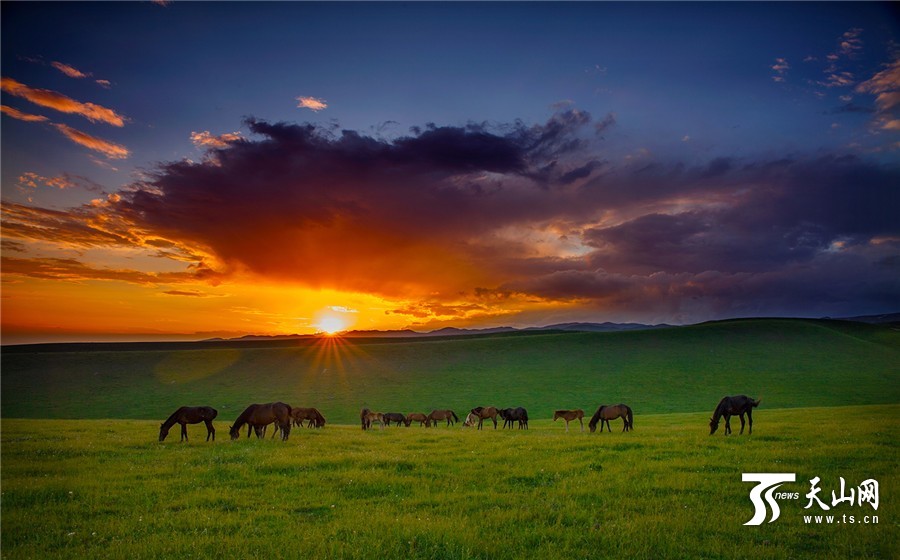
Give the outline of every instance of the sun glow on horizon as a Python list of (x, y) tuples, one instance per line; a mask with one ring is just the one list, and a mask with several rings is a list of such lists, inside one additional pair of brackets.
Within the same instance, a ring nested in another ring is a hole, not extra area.
[(320, 318), (314, 326), (322, 332), (329, 335), (334, 335), (344, 330), (348, 327), (348, 323), (343, 318), (332, 315), (328, 315)]

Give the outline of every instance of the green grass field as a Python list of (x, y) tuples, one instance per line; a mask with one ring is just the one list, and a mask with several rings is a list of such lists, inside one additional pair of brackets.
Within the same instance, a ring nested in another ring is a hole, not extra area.
[[(250, 440), (203, 442), (203, 426), (188, 427), (193, 441), (156, 443), (157, 423), (146, 421), (4, 420), (2, 427), (2, 542), (4, 558), (420, 558), (424, 559), (509, 558), (896, 558), (898, 554), (898, 405), (759, 411), (753, 436), (708, 436), (703, 413), (639, 416), (634, 433), (568, 433), (548, 420), (534, 422), (531, 431), (401, 428), (365, 432), (350, 426), (327, 426), (322, 430), (295, 429), (287, 442)], [(809, 479), (819, 476), (824, 495), (838, 489), (839, 476), (852, 486), (872, 477), (881, 483), (880, 507), (842, 504), (831, 511), (837, 515), (878, 515), (878, 523), (808, 525), (803, 522)], [(753, 484), (741, 482), (741, 472), (797, 472), (797, 482), (781, 488), (801, 494), (801, 500), (782, 500), (780, 519), (754, 528), (742, 525), (754, 514), (748, 495)]]
[[(455, 559), (542, 558), (898, 558), (898, 437), (900, 433), (900, 333), (890, 328), (830, 321), (746, 320), (664, 330), (612, 333), (546, 333), (417, 340), (338, 340), (203, 344), (4, 348), (2, 359), (2, 423), (0, 429), (0, 551), (1, 558), (392, 558)], [(526, 406), (532, 430), (390, 428), (364, 432), (357, 427), (360, 407), (405, 412), (452, 408), (461, 413), (476, 405)], [(247, 404), (273, 400), (320, 408), (330, 422), (323, 430), (294, 429), (288, 441), (228, 440), (227, 427)], [(627, 402), (635, 410), (635, 431), (591, 434), (550, 422), (553, 409), (581, 407), (590, 415), (599, 403)], [(879, 480), (880, 506), (839, 504), (829, 514), (853, 516), (858, 523), (804, 523), (804, 515), (824, 515), (819, 508), (804, 509), (812, 478), (820, 477), (821, 497), (829, 504), (842, 476), (850, 489), (867, 479)], [(743, 525), (754, 513), (743, 472), (795, 472), (798, 480), (781, 488), (800, 497), (780, 500), (781, 518), (754, 528)], [(754, 435), (708, 436), (707, 419), (721, 396), (742, 393), (764, 399), (754, 414)], [(179, 443), (176, 426), (165, 443), (157, 442), (158, 426), (176, 407), (204, 403), (219, 408), (217, 443), (206, 443), (203, 425), (189, 426), (190, 443)]]

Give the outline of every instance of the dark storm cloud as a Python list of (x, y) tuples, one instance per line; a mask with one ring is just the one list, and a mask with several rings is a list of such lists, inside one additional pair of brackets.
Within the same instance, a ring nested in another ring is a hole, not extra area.
[[(393, 140), (335, 128), (247, 120), (251, 135), (210, 149), (202, 163), (182, 161), (162, 164), (146, 182), (132, 185), (99, 204), (63, 211), (4, 205), (4, 233), (18, 238), (89, 245), (139, 246), (184, 258), (189, 254), (221, 274), (249, 272), (279, 281), (402, 297), (411, 303), (403, 309), (418, 317), (497, 312), (496, 306), (514, 299), (577, 302), (600, 309), (664, 310), (669, 316), (702, 319), (729, 313), (773, 312), (780, 305), (793, 310), (875, 306), (900, 300), (897, 272), (900, 204), (897, 194), (900, 167), (837, 155), (752, 160), (723, 156), (693, 166), (648, 156), (637, 162), (610, 163), (597, 145), (589, 113), (568, 108), (539, 125), (473, 123), (458, 127), (427, 125)], [(46, 273), (46, 261), (31, 273)]]

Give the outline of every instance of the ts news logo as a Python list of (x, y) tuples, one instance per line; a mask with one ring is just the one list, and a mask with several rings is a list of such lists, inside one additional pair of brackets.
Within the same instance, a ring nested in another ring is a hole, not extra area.
[[(781, 484), (796, 481), (796, 473), (742, 473), (742, 481), (759, 483), (750, 492), (750, 499), (755, 508), (755, 515), (743, 525), (761, 525), (766, 516), (767, 509), (762, 497), (772, 510), (770, 523), (776, 520), (780, 515), (780, 509), (774, 494)], [(783, 497), (798, 498), (800, 494), (785, 493), (784, 497), (780, 493), (779, 498)]]

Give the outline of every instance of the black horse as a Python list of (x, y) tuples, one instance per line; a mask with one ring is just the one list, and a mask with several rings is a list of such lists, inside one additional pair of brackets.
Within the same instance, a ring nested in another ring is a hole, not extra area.
[(215, 430), (211, 421), (216, 418), (217, 412), (214, 408), (207, 406), (190, 407), (184, 406), (176, 410), (165, 422), (160, 425), (159, 441), (162, 442), (167, 436), (171, 427), (177, 423), (181, 425), (181, 442), (188, 439), (187, 435), (186, 424), (196, 424), (201, 422), (205, 422), (208, 432), (207, 441), (215, 440)]
[(710, 435), (715, 433), (719, 424), (720, 418), (724, 416), (725, 420), (725, 435), (729, 435), (732, 431), (730, 425), (730, 417), (734, 415), (739, 415), (741, 422), (741, 429), (740, 434), (743, 433), (745, 425), (744, 414), (746, 414), (749, 422), (749, 427), (748, 434), (752, 434), (752, 409), (760, 405), (761, 399), (755, 401), (751, 398), (745, 395), (740, 395), (736, 396), (727, 396), (721, 399), (709, 421), (710, 431)]
[(528, 417), (527, 410), (521, 407), (515, 408), (507, 408), (498, 411), (498, 414), (504, 419), (504, 423), (503, 427), (506, 428), (507, 426), (512, 427), (515, 422), (518, 422), (518, 429), (528, 429)]
[(406, 416), (401, 413), (384, 413), (383, 417), (385, 424), (389, 426), (393, 422), (397, 424), (398, 426), (406, 424)]

